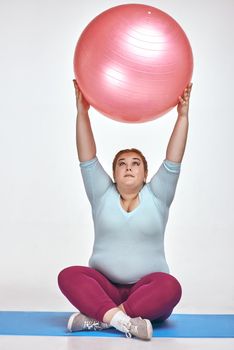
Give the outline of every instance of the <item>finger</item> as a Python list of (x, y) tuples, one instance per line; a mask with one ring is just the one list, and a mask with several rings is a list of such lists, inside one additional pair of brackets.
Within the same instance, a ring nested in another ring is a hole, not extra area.
[(191, 82), (188, 86), (188, 91), (189, 95), (190, 95), (192, 88), (193, 84)]
[(82, 102), (83, 100), (83, 96), (81, 92), (79, 92), (79, 101)]
[(186, 101), (188, 101), (190, 97), (191, 88), (189, 87), (185, 89), (183, 97)]
[(77, 82), (74, 78), (73, 80), (74, 86), (76, 91), (79, 92), (80, 92), (80, 90)]
[(186, 90), (184, 90), (184, 92), (182, 96), (183, 101), (186, 101), (188, 98), (188, 94)]
[(179, 102), (180, 104), (184, 104), (185, 101), (184, 100), (180, 95), (179, 98)]
[(183, 92), (182, 98), (183, 96), (183, 98), (188, 95), (189, 89), (188, 91), (188, 87), (186, 87)]

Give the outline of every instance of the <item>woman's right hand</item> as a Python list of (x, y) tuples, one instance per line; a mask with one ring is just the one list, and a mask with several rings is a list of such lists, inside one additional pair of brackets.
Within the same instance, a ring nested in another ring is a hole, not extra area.
[(75, 89), (76, 99), (77, 112), (80, 114), (85, 113), (87, 113), (90, 107), (90, 105), (84, 97), (81, 91), (80, 90), (76, 80), (74, 79), (73, 81)]

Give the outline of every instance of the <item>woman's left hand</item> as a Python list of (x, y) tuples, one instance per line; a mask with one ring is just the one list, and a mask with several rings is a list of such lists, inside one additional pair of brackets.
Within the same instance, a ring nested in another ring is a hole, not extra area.
[(189, 105), (190, 95), (192, 88), (192, 83), (190, 83), (185, 89), (182, 96), (179, 97), (179, 101), (177, 107), (178, 116), (181, 117), (188, 117)]

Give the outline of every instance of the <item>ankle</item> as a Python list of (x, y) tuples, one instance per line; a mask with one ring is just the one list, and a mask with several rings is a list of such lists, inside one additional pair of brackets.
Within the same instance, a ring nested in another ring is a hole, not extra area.
[(121, 304), (117, 307), (126, 314), (127, 314), (124, 308), (123, 304)]
[(126, 331), (126, 327), (125, 326), (130, 323), (131, 318), (126, 314), (123, 311), (119, 310), (120, 311), (116, 312), (112, 319), (111, 318), (110, 325), (114, 327), (120, 331), (124, 332)]
[(120, 311), (122, 310), (118, 307), (114, 308), (113, 308), (107, 311), (104, 316), (103, 318), (103, 322), (106, 323), (110, 324), (111, 322), (111, 321), (115, 315), (116, 314)]

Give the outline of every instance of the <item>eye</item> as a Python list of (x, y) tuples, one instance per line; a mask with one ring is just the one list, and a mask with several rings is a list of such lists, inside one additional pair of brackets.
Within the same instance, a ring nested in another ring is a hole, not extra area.
[(120, 163), (119, 161), (119, 166), (121, 166), (125, 165), (125, 162), (121, 161)]
[(140, 166), (140, 162), (136, 161), (134, 161), (133, 164), (134, 165)]

